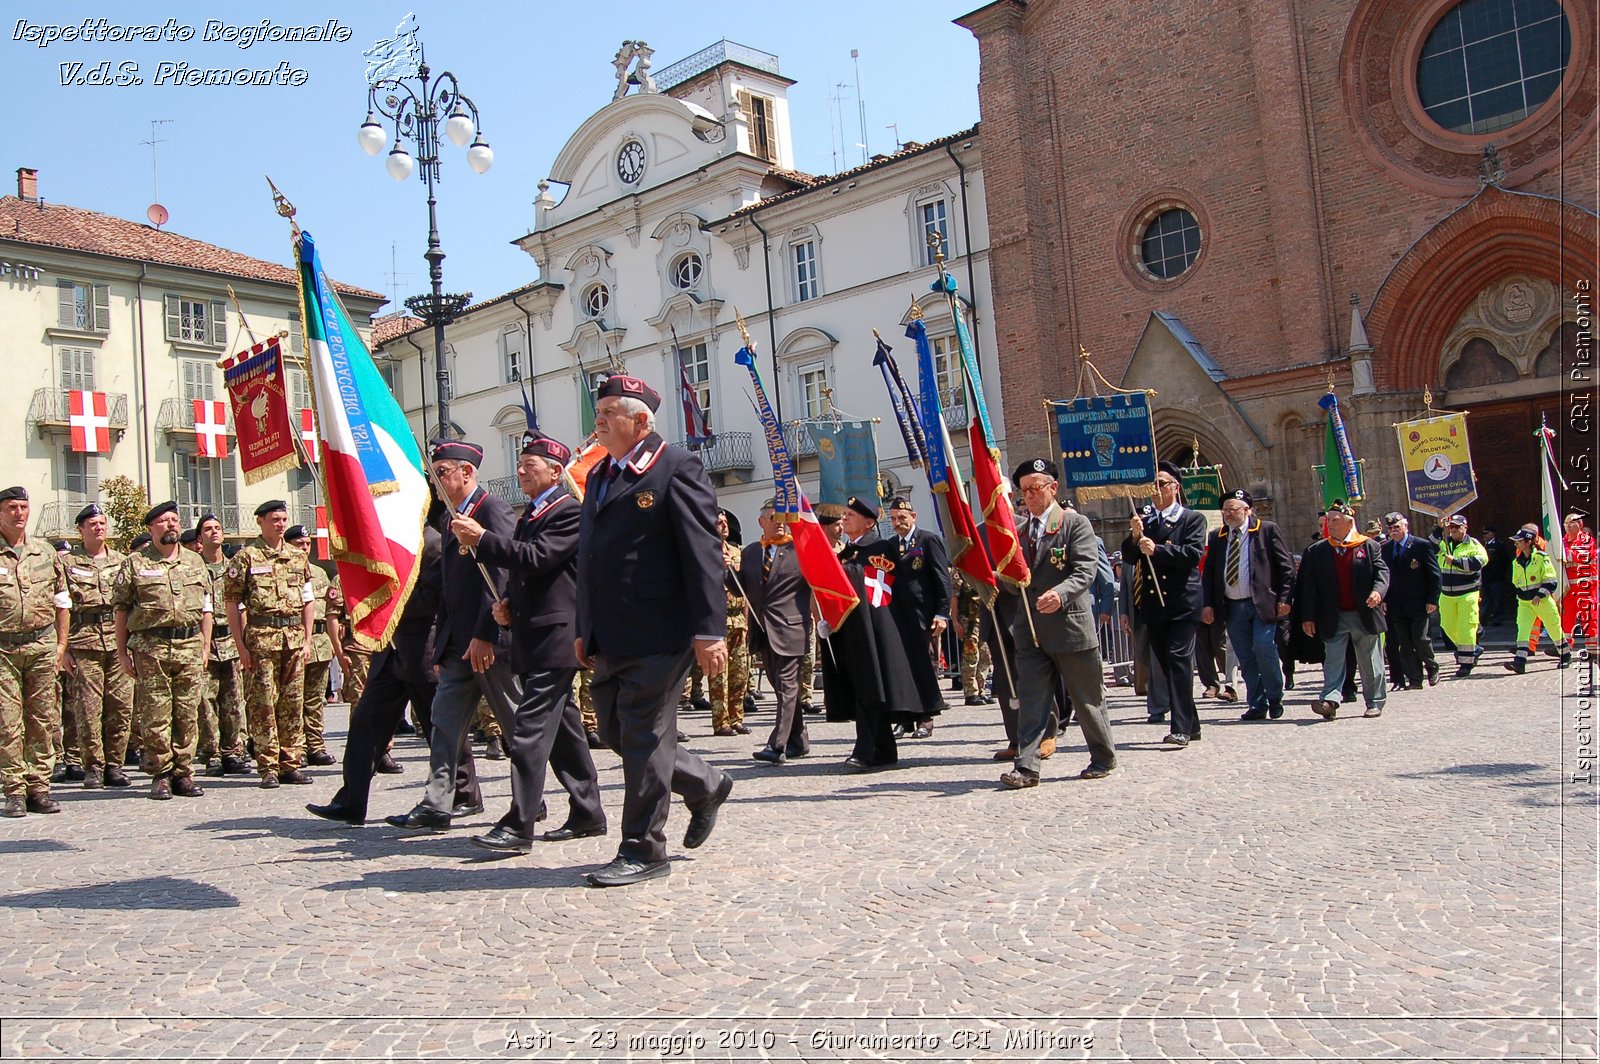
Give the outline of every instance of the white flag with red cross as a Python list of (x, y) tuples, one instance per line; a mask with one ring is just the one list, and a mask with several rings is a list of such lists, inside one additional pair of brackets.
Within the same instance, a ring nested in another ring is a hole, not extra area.
[(316, 557), (320, 560), (326, 560), (330, 559), (327, 507), (319, 504), (315, 509), (315, 543)]
[(892, 587), (894, 579), (892, 572), (870, 565), (865, 569), (864, 580), (869, 605), (876, 608), (889, 605), (892, 600)]
[(110, 452), (110, 426), (108, 397), (106, 393), (95, 391), (71, 390), (68, 394), (69, 419), (72, 451), (89, 453)]
[(305, 452), (311, 463), (315, 464), (320, 461), (320, 451), (313, 409), (303, 407), (300, 413), (301, 429), (301, 437)]
[(217, 459), (228, 457), (228, 430), (226, 416), (226, 404), (222, 401), (197, 399), (193, 402), (197, 452), (199, 456)]

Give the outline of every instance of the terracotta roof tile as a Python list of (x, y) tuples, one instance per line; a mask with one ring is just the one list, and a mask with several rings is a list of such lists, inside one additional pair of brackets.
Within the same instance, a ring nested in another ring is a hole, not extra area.
[(416, 330), (424, 328), (425, 324), (423, 320), (402, 312), (397, 312), (373, 319), (372, 341), (374, 346), (380, 346)]
[(759, 200), (731, 213), (729, 217), (737, 217), (802, 195), (809, 191), (839, 182), (892, 163), (977, 135), (980, 126), (974, 126), (965, 130), (927, 142), (907, 142), (894, 154), (875, 156), (868, 162), (832, 175), (809, 175), (797, 171), (773, 170), (772, 174), (797, 183), (799, 187)]
[[(294, 272), (286, 266), (254, 258), (169, 231), (85, 209), (52, 203), (41, 205), (11, 196), (0, 197), (0, 239), (135, 260), (204, 270), (231, 276), (294, 285)], [(340, 293), (384, 300), (382, 293), (334, 282)]]

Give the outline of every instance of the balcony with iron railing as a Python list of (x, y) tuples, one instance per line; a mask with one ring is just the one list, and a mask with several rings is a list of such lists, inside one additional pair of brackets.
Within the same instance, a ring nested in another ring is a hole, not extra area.
[[(27, 416), (27, 422), (42, 435), (52, 432), (65, 433), (71, 430), (69, 390), (64, 389), (43, 388), (34, 390)], [(107, 404), (109, 427), (120, 434), (128, 429), (128, 399), (124, 393), (107, 393)]]
[(734, 62), (756, 70), (779, 74), (779, 56), (724, 39), (696, 53), (662, 68), (653, 78), (659, 91), (664, 92), (724, 62)]
[[(186, 529), (195, 528), (202, 517), (208, 514), (214, 515), (221, 521), (225, 535), (238, 535), (246, 531), (241, 526), (241, 511), (237, 505), (214, 505), (206, 503), (179, 503), (179, 515), (181, 526)], [(253, 533), (257, 530), (253, 525), (248, 531)]]
[(712, 441), (705, 443), (691, 443), (687, 441), (680, 441), (679, 445), (695, 452), (699, 455), (708, 473), (748, 473), (754, 470), (752, 434), (745, 432), (718, 432)]
[(39, 506), (33, 534), (38, 537), (52, 540), (77, 535), (75, 520), (77, 514), (89, 503), (96, 500), (85, 497), (69, 496), (68, 498), (44, 503)]
[[(195, 418), (193, 400), (175, 398), (164, 399), (159, 408), (155, 427), (157, 431), (169, 434), (180, 433), (191, 435), (195, 433)], [(229, 424), (227, 433), (230, 437), (234, 435), (233, 426)]]
[(515, 507), (520, 505), (527, 501), (527, 497), (522, 492), (515, 476), (490, 479), (483, 482), (482, 486), (489, 494), (494, 495), (506, 501)]
[(806, 457), (815, 457), (818, 452), (817, 445), (805, 422), (789, 422), (782, 427), (782, 435), (791, 459), (797, 460)]

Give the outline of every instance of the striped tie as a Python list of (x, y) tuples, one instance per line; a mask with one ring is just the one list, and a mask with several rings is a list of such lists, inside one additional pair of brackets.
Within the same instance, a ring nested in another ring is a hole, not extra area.
[(1228, 545), (1225, 572), (1225, 582), (1228, 587), (1238, 587), (1240, 572), (1240, 560), (1241, 550), (1239, 542), (1242, 535), (1242, 530), (1237, 530), (1230, 533)]
[(1133, 604), (1136, 609), (1142, 605), (1144, 597), (1144, 568), (1135, 561), (1132, 582), (1132, 596)]

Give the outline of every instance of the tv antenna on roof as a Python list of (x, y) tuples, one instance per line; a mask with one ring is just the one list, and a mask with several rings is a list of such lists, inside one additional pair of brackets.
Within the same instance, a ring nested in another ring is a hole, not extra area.
[(156, 145), (166, 142), (157, 137), (157, 127), (161, 124), (171, 124), (174, 120), (151, 120), (151, 132), (150, 139), (139, 143), (147, 145), (151, 148), (152, 164), (152, 203), (147, 210), (147, 216), (153, 225), (158, 228), (167, 222), (170, 216), (168, 210), (159, 201)]

